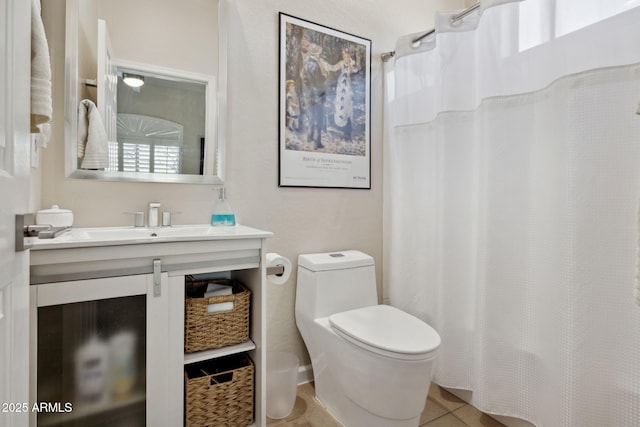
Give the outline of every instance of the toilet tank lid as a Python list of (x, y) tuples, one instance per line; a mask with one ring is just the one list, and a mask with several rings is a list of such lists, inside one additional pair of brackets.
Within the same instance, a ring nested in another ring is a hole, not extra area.
[(303, 254), (299, 255), (298, 260), (298, 265), (312, 271), (322, 271), (349, 268), (374, 265), (374, 261), (371, 256), (356, 250), (347, 250), (343, 251), (325, 253)]

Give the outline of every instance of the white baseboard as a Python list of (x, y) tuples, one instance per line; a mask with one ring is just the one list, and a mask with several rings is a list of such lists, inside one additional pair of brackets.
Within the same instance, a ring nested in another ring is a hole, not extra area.
[(298, 369), (298, 385), (304, 384), (307, 383), (312, 382), (314, 378), (313, 375), (312, 365), (308, 364), (309, 365), (300, 366)]

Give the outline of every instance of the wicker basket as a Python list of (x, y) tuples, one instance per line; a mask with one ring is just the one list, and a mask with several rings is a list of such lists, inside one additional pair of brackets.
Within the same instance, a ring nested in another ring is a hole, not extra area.
[(185, 371), (185, 427), (238, 427), (250, 425), (253, 421), (254, 375), (254, 364), (246, 354), (239, 354), (209, 361), (188, 365)]
[[(233, 295), (193, 298), (189, 297), (185, 298), (185, 323), (184, 340), (185, 352), (189, 353), (202, 350), (218, 348), (247, 341), (249, 336), (250, 291), (238, 281), (226, 281), (233, 286)], [(207, 308), (211, 304), (224, 303), (233, 301), (233, 309), (227, 311), (210, 313)], [(210, 281), (204, 281), (205, 286)]]

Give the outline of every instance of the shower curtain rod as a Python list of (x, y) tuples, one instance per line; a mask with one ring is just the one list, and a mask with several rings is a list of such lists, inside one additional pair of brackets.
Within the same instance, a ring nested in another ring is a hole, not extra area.
[[(480, 6), (480, 2), (477, 3), (450, 17), (450, 24), (456, 24), (470, 14), (477, 10)], [(411, 46), (418, 47), (420, 42), (427, 37), (435, 33), (436, 31), (435, 29), (431, 29), (431, 30), (419, 36), (411, 41)], [(387, 62), (395, 55), (395, 51), (391, 51), (380, 54), (383, 62)]]

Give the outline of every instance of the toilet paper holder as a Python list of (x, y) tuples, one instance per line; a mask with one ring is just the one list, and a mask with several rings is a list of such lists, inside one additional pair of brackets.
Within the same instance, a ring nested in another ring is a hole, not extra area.
[(282, 285), (288, 282), (291, 273), (292, 267), (291, 261), (287, 258), (277, 253), (267, 253), (265, 256), (265, 263), (266, 277), (269, 283), (276, 285)]
[(281, 276), (283, 275), (285, 271), (285, 267), (281, 265), (277, 265), (275, 266), (267, 267), (266, 270), (266, 275), (272, 275)]

